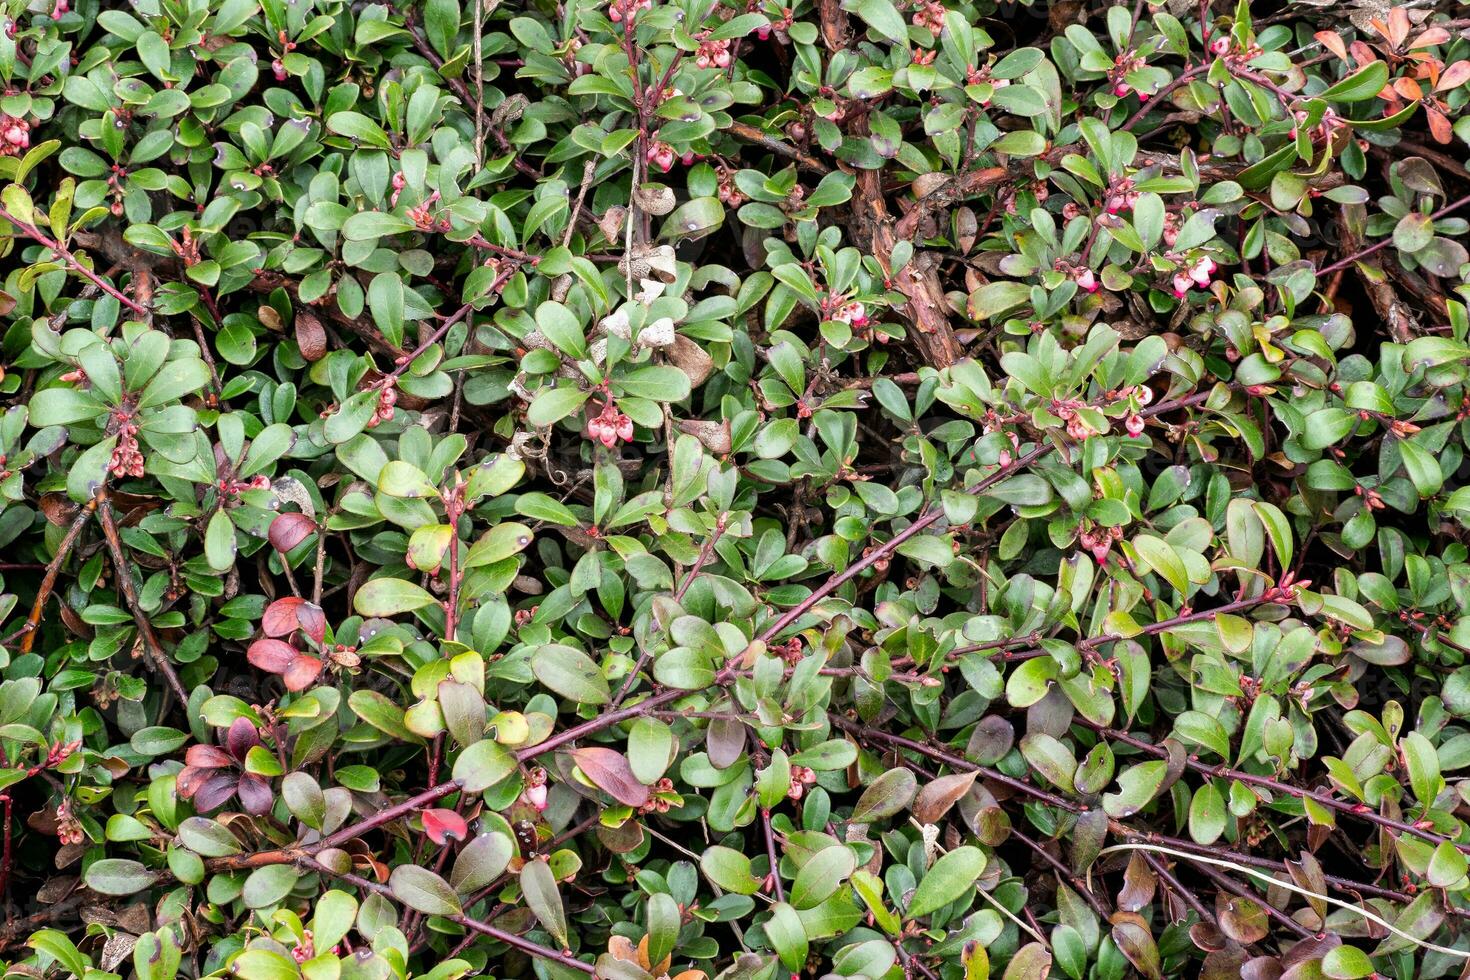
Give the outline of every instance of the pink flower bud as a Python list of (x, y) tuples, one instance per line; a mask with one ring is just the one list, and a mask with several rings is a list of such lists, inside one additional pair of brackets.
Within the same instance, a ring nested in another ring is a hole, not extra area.
[(1125, 97), (1131, 91), (1131, 87), (1125, 82), (1119, 81), (1114, 88), (1114, 95), (1120, 98)]
[(547, 805), (547, 788), (544, 784), (526, 787), (525, 794), (527, 801), (539, 812), (545, 810)]
[(1173, 289), (1174, 295), (1178, 298), (1184, 298), (1195, 283), (1188, 274), (1180, 273), (1173, 276)]
[(1075, 281), (1080, 288), (1090, 293), (1096, 292), (1100, 287), (1096, 279), (1095, 273), (1091, 269), (1085, 268), (1074, 276)]

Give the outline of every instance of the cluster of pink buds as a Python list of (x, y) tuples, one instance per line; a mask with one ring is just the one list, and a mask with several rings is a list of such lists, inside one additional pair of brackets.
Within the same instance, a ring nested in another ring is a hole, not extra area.
[(912, 18), (912, 22), (915, 27), (928, 30), (937, 37), (943, 29), (946, 10), (944, 4), (938, 0), (917, 0)]
[(816, 774), (812, 769), (792, 764), (790, 768), (790, 786), (788, 790), (788, 797), (793, 800), (800, 800), (805, 792), (807, 787), (813, 785), (816, 781)]
[(1202, 256), (1192, 265), (1186, 267), (1173, 276), (1173, 292), (1176, 298), (1184, 298), (1195, 285), (1205, 289), (1210, 284), (1212, 274), (1217, 270), (1217, 264), (1208, 256)]
[(626, 20), (631, 24), (638, 12), (651, 9), (653, 0), (611, 0), (608, 16), (613, 22), (620, 23)]
[(1026, 190), (1030, 191), (1038, 203), (1045, 202), (1049, 196), (1049, 188), (1044, 180), (1038, 180), (1016, 189), (1003, 189), (1002, 196), (1005, 203), (1005, 210), (1007, 214), (1013, 216), (1019, 214), (1017, 202), (1020, 192)]
[(140, 479), (144, 474), (144, 459), (139, 449), (137, 437), (138, 427), (129, 416), (119, 415), (117, 432), (118, 442), (109, 461), (109, 470), (117, 477), (131, 476)]
[(653, 787), (653, 794), (648, 801), (640, 806), (638, 810), (639, 814), (662, 813), (667, 813), (671, 808), (670, 800), (665, 797), (674, 794), (674, 788), (671, 778), (664, 777), (659, 779)]
[(223, 478), (218, 481), (218, 487), (222, 495), (229, 496), (236, 496), (248, 490), (268, 490), (272, 486), (269, 478), (262, 474), (246, 480), (229, 479)]
[(22, 118), (0, 112), (0, 156), (18, 156), (30, 146), (30, 123)]
[(717, 169), (717, 193), (720, 201), (730, 208), (737, 208), (745, 202), (745, 197), (735, 184), (733, 171), (721, 164)]
[(618, 410), (610, 398), (600, 414), (589, 419), (586, 425), (585, 435), (589, 440), (597, 442), (608, 448), (612, 448), (620, 441), (627, 442), (632, 440), (634, 433), (633, 423), (629, 417)]
[[(971, 86), (989, 83), (993, 90), (1008, 87), (1011, 83), (1009, 79), (1000, 79), (992, 77), (990, 65), (979, 69), (971, 65), (967, 67), (966, 85)], [(981, 102), (981, 106), (989, 106), (990, 99), (986, 99)]]
[[(1122, 98), (1135, 91), (1131, 85), (1126, 81), (1126, 75), (1141, 69), (1146, 66), (1146, 60), (1132, 51), (1125, 51), (1116, 57), (1113, 69), (1108, 74), (1109, 81), (1113, 84), (1113, 93), (1117, 98)], [(1146, 101), (1149, 97), (1150, 93), (1139, 91), (1138, 96), (1141, 101)]]
[(544, 811), (547, 806), (547, 773), (543, 768), (535, 767), (528, 772), (525, 778), (525, 787), (522, 794), (525, 803), (535, 809), (538, 813)]
[(1231, 37), (1227, 34), (1221, 34), (1212, 41), (1209, 46), (1209, 50), (1216, 56), (1223, 56), (1230, 52), (1233, 47)]
[(1182, 223), (1179, 215), (1173, 211), (1166, 211), (1164, 215), (1162, 237), (1165, 246), (1171, 248), (1175, 245)]
[(396, 207), (399, 198), (402, 191), (406, 185), (406, 175), (401, 171), (393, 173), (391, 180), (392, 193), (390, 197), (390, 207)]
[(57, 808), (57, 832), (60, 843), (68, 845), (81, 845), (85, 839), (83, 827), (72, 811), (69, 800), (64, 800)]
[(1085, 402), (1074, 399), (1058, 400), (1054, 399), (1051, 406), (1052, 412), (1065, 422), (1068, 435), (1077, 440), (1084, 440), (1093, 434), (1093, 430), (1077, 411), (1087, 406)]
[(450, 230), (451, 224), (448, 218), (435, 218), (429, 209), (440, 199), (440, 192), (436, 189), (420, 204), (408, 210), (407, 216), (421, 231), (430, 232), (436, 231), (445, 232)]
[(721, 69), (729, 68), (731, 62), (730, 46), (732, 42), (728, 39), (720, 40), (712, 40), (706, 37), (700, 41), (695, 60), (697, 67), (704, 69), (713, 67)]
[(655, 139), (649, 144), (645, 154), (646, 163), (651, 167), (656, 167), (666, 174), (673, 168), (675, 157), (674, 149), (667, 143)]
[(390, 421), (394, 418), (397, 395), (396, 389), (390, 376), (379, 396), (379, 400), (372, 417), (367, 424), (367, 428), (374, 428), (383, 423)]
[(1090, 528), (1081, 532), (1079, 536), (1079, 543), (1090, 552), (1099, 564), (1104, 564), (1114, 542), (1121, 540), (1123, 533), (1121, 526), (1109, 527), (1095, 525)]
[(1124, 210), (1131, 210), (1138, 197), (1138, 193), (1134, 189), (1134, 183), (1131, 178), (1122, 177), (1113, 181), (1110, 185), (1105, 205), (1106, 213), (1115, 215)]

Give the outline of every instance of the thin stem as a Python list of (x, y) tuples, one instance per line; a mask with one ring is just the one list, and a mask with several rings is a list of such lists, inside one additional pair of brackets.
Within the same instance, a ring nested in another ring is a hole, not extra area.
[[(1316, 272), (1318, 278), (1331, 274), (1387, 247), (1393, 240), (1392, 236), (1388, 236)], [(1435, 221), (1449, 214), (1470, 203), (1470, 195), (1466, 195), (1450, 203), (1430, 216), (1430, 222)]]
[(778, 902), (785, 902), (785, 896), (779, 869), (779, 861), (776, 851), (773, 828), (772, 828), (769, 808), (762, 807), (761, 812), (764, 841), (769, 864), (771, 880), (773, 884), (776, 898)]
[[(1270, 777), (1252, 774), (1222, 765), (1217, 766), (1206, 763), (1193, 756), (1185, 756), (1185, 766), (1208, 776), (1231, 779), (1272, 792), (1310, 800), (1324, 807), (1403, 833), (1409, 834), (1438, 845), (1447, 842), (1463, 853), (1470, 854), (1470, 845), (1460, 844), (1416, 825), (1382, 815), (1363, 804), (1355, 804), (1326, 794), (1295, 786)], [(1091, 728), (1105, 738), (1122, 743), (1159, 758), (1167, 758), (1169, 754), (1165, 748), (1145, 741), (1129, 733), (1097, 724), (1079, 715), (1073, 722)]]
[(128, 559), (122, 545), (110, 502), (105, 489), (99, 492), (97, 499), (97, 511), (105, 539), (112, 557), (117, 584), (133, 616), (143, 648), (155, 670), (163, 676), (169, 688), (178, 699), (180, 708), (187, 709), (188, 695), (159, 641), (147, 616), (141, 608)]
[(62, 565), (73, 548), (82, 530), (96, 508), (97, 503), (94, 498), (80, 508), (59, 545), (56, 554), (48, 565), (35, 601), (25, 623), (17, 632), (3, 641), (7, 644), (22, 633), (21, 653), (29, 653), (33, 647), (47, 600), (53, 591)]
[[(500, 941), (529, 954), (590, 975), (596, 975), (596, 968), (591, 964), (578, 959), (563, 951), (558, 951), (527, 940), (515, 934), (461, 914), (453, 914), (442, 917), (463, 927)], [(388, 886), (370, 881), (350, 872), (335, 872), (314, 863), (308, 864), (303, 861), (302, 866), (308, 870), (324, 872), (361, 890), (396, 900), (393, 890)]]
[(68, 248), (47, 236), (36, 227), (22, 221), (3, 208), (0, 208), (0, 216), (24, 235), (63, 259), (72, 270), (80, 274), (139, 316), (146, 316), (148, 311), (80, 262)]
[(915, 752), (964, 772), (977, 772), (986, 779), (1072, 813), (1088, 812), (1090, 807), (1072, 802), (1041, 788), (1006, 775), (989, 767), (979, 765), (918, 741), (877, 729), (860, 726), (834, 713), (829, 713), (829, 719), (835, 727), (847, 732), (863, 742), (875, 740)]
[(411, 353), (400, 355), (398, 362), (382, 383), (386, 385), (397, 380), (408, 368), (414, 362), (442, 339), (453, 326), (462, 320), (473, 308), (473, 304), (465, 304), (444, 320), (436, 330)]
[(1314, 934), (1291, 917), (1268, 902), (1265, 897), (1253, 892), (1219, 872), (1207, 867), (1202, 866), (1197, 868), (1198, 872), (1213, 882), (1223, 890), (1260, 906), (1267, 915), (1298, 936), (1305, 939), (1312, 938)]
[(1145, 860), (1158, 878), (1165, 883), (1168, 889), (1178, 896), (1198, 914), (1202, 921), (1216, 927), (1215, 917), (1193, 891), (1182, 884), (1169, 870), (1161, 859), (1147, 852), (1142, 852)]

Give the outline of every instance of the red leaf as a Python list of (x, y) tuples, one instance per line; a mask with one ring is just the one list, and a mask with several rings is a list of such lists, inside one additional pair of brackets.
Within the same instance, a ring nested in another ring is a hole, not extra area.
[(203, 768), (192, 766), (187, 766), (178, 773), (176, 779), (175, 790), (180, 798), (188, 800), (193, 798), (198, 791), (211, 779), (217, 774), (217, 770), (212, 768)]
[(648, 802), (651, 796), (649, 787), (639, 782), (633, 774), (626, 758), (620, 753), (612, 749), (597, 747), (586, 747), (572, 750), (570, 754), (588, 780), (623, 804), (634, 807), (640, 807)]
[(243, 762), (249, 750), (260, 743), (259, 735), (254, 724), (244, 717), (239, 717), (231, 724), (226, 737), (226, 749), (235, 760)]
[(268, 637), (279, 637), (288, 635), (299, 628), (299, 609), (306, 601), (295, 597), (286, 597), (273, 602), (266, 608), (262, 622), (262, 629)]
[(232, 758), (217, 746), (202, 744), (195, 744), (188, 748), (185, 755), (185, 761), (187, 766), (200, 769), (213, 769), (230, 767), (233, 763)]
[(273, 803), (273, 794), (268, 782), (261, 777), (249, 774), (239, 776), (237, 788), (241, 803), (246, 812), (256, 815), (264, 814), (270, 810)]
[(305, 634), (319, 644), (324, 641), (326, 630), (326, 621), (322, 608), (310, 602), (304, 602), (297, 610), (297, 620), (300, 627)]
[(272, 522), (268, 532), (268, 538), (271, 544), (278, 552), (285, 553), (293, 549), (309, 536), (318, 530), (315, 521), (307, 515), (293, 512), (278, 514)]
[(284, 674), (293, 664), (299, 655), (299, 651), (279, 639), (261, 639), (254, 642), (247, 651), (247, 658), (251, 664), (262, 670), (277, 674)]
[(425, 832), (435, 844), (442, 846), (446, 843), (446, 838), (452, 838), (456, 840), (464, 840), (468, 833), (468, 827), (463, 818), (453, 810), (440, 808), (422, 810), (421, 816)]
[(299, 653), (295, 660), (283, 673), (283, 677), (286, 688), (290, 691), (297, 692), (304, 690), (312, 685), (321, 672), (323, 663), (315, 657)]
[(236, 792), (238, 779), (234, 772), (215, 772), (193, 795), (193, 800), (196, 810), (202, 813), (212, 811), (225, 803)]

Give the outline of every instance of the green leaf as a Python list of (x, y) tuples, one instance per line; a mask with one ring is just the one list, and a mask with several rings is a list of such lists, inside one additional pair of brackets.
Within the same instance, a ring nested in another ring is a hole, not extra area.
[(556, 877), (546, 859), (536, 858), (527, 862), (520, 872), (520, 884), (526, 903), (543, 927), (565, 948), (568, 944), (567, 926), (563, 902), (557, 884)]
[(753, 895), (760, 889), (760, 882), (752, 875), (750, 859), (740, 852), (727, 847), (717, 845), (704, 848), (701, 853), (700, 867), (712, 884), (725, 891), (743, 895)]
[(911, 919), (921, 918), (955, 901), (975, 884), (986, 865), (986, 856), (979, 848), (967, 845), (956, 848), (936, 860), (920, 881), (907, 910), (907, 917)]
[(1354, 102), (1366, 101), (1375, 97), (1388, 84), (1389, 70), (1387, 63), (1375, 60), (1320, 93), (1317, 97), (1325, 101)]
[(453, 768), (453, 776), (468, 793), (481, 793), (503, 780), (516, 769), (516, 757), (502, 745), (490, 739), (482, 739), (462, 751)]
[(216, 510), (211, 517), (206, 530), (204, 541), (205, 556), (210, 567), (217, 571), (226, 571), (233, 567), (236, 559), (237, 547), (234, 525), (225, 509), (221, 508)]
[(395, 898), (414, 910), (425, 914), (446, 916), (459, 914), (462, 910), (458, 897), (452, 887), (438, 875), (426, 868), (411, 864), (400, 864), (392, 870), (388, 884)]
[(808, 859), (797, 874), (790, 892), (789, 901), (798, 910), (811, 909), (830, 898), (854, 872), (856, 868), (855, 858), (850, 848), (840, 843), (822, 849)]
[(124, 897), (133, 896), (150, 887), (156, 879), (156, 875), (137, 861), (127, 859), (105, 858), (94, 862), (86, 868), (82, 878), (87, 886), (99, 894)]
[(582, 324), (566, 306), (557, 302), (549, 301), (540, 304), (535, 311), (535, 323), (542, 334), (563, 352), (579, 359), (587, 358), (587, 348)]
[(590, 396), (590, 392), (571, 387), (552, 387), (540, 389), (534, 398), (527, 412), (527, 422), (536, 428), (550, 426), (580, 409)]
[(612, 699), (609, 684), (598, 665), (586, 654), (574, 648), (559, 644), (545, 644), (535, 650), (531, 656), (531, 669), (538, 681), (563, 697), (582, 704), (606, 704)]
[(901, 767), (889, 770), (872, 781), (859, 798), (850, 818), (853, 823), (871, 823), (894, 816), (908, 806), (918, 790), (917, 778), (909, 769)]
[(890, 0), (843, 0), (842, 9), (855, 13), (880, 36), (898, 44), (907, 44), (908, 36), (907, 25), (902, 15)]
[(394, 578), (377, 578), (364, 583), (358, 590), (354, 598), (354, 609), (361, 615), (367, 617), (388, 617), (434, 605), (439, 601), (417, 584)]

